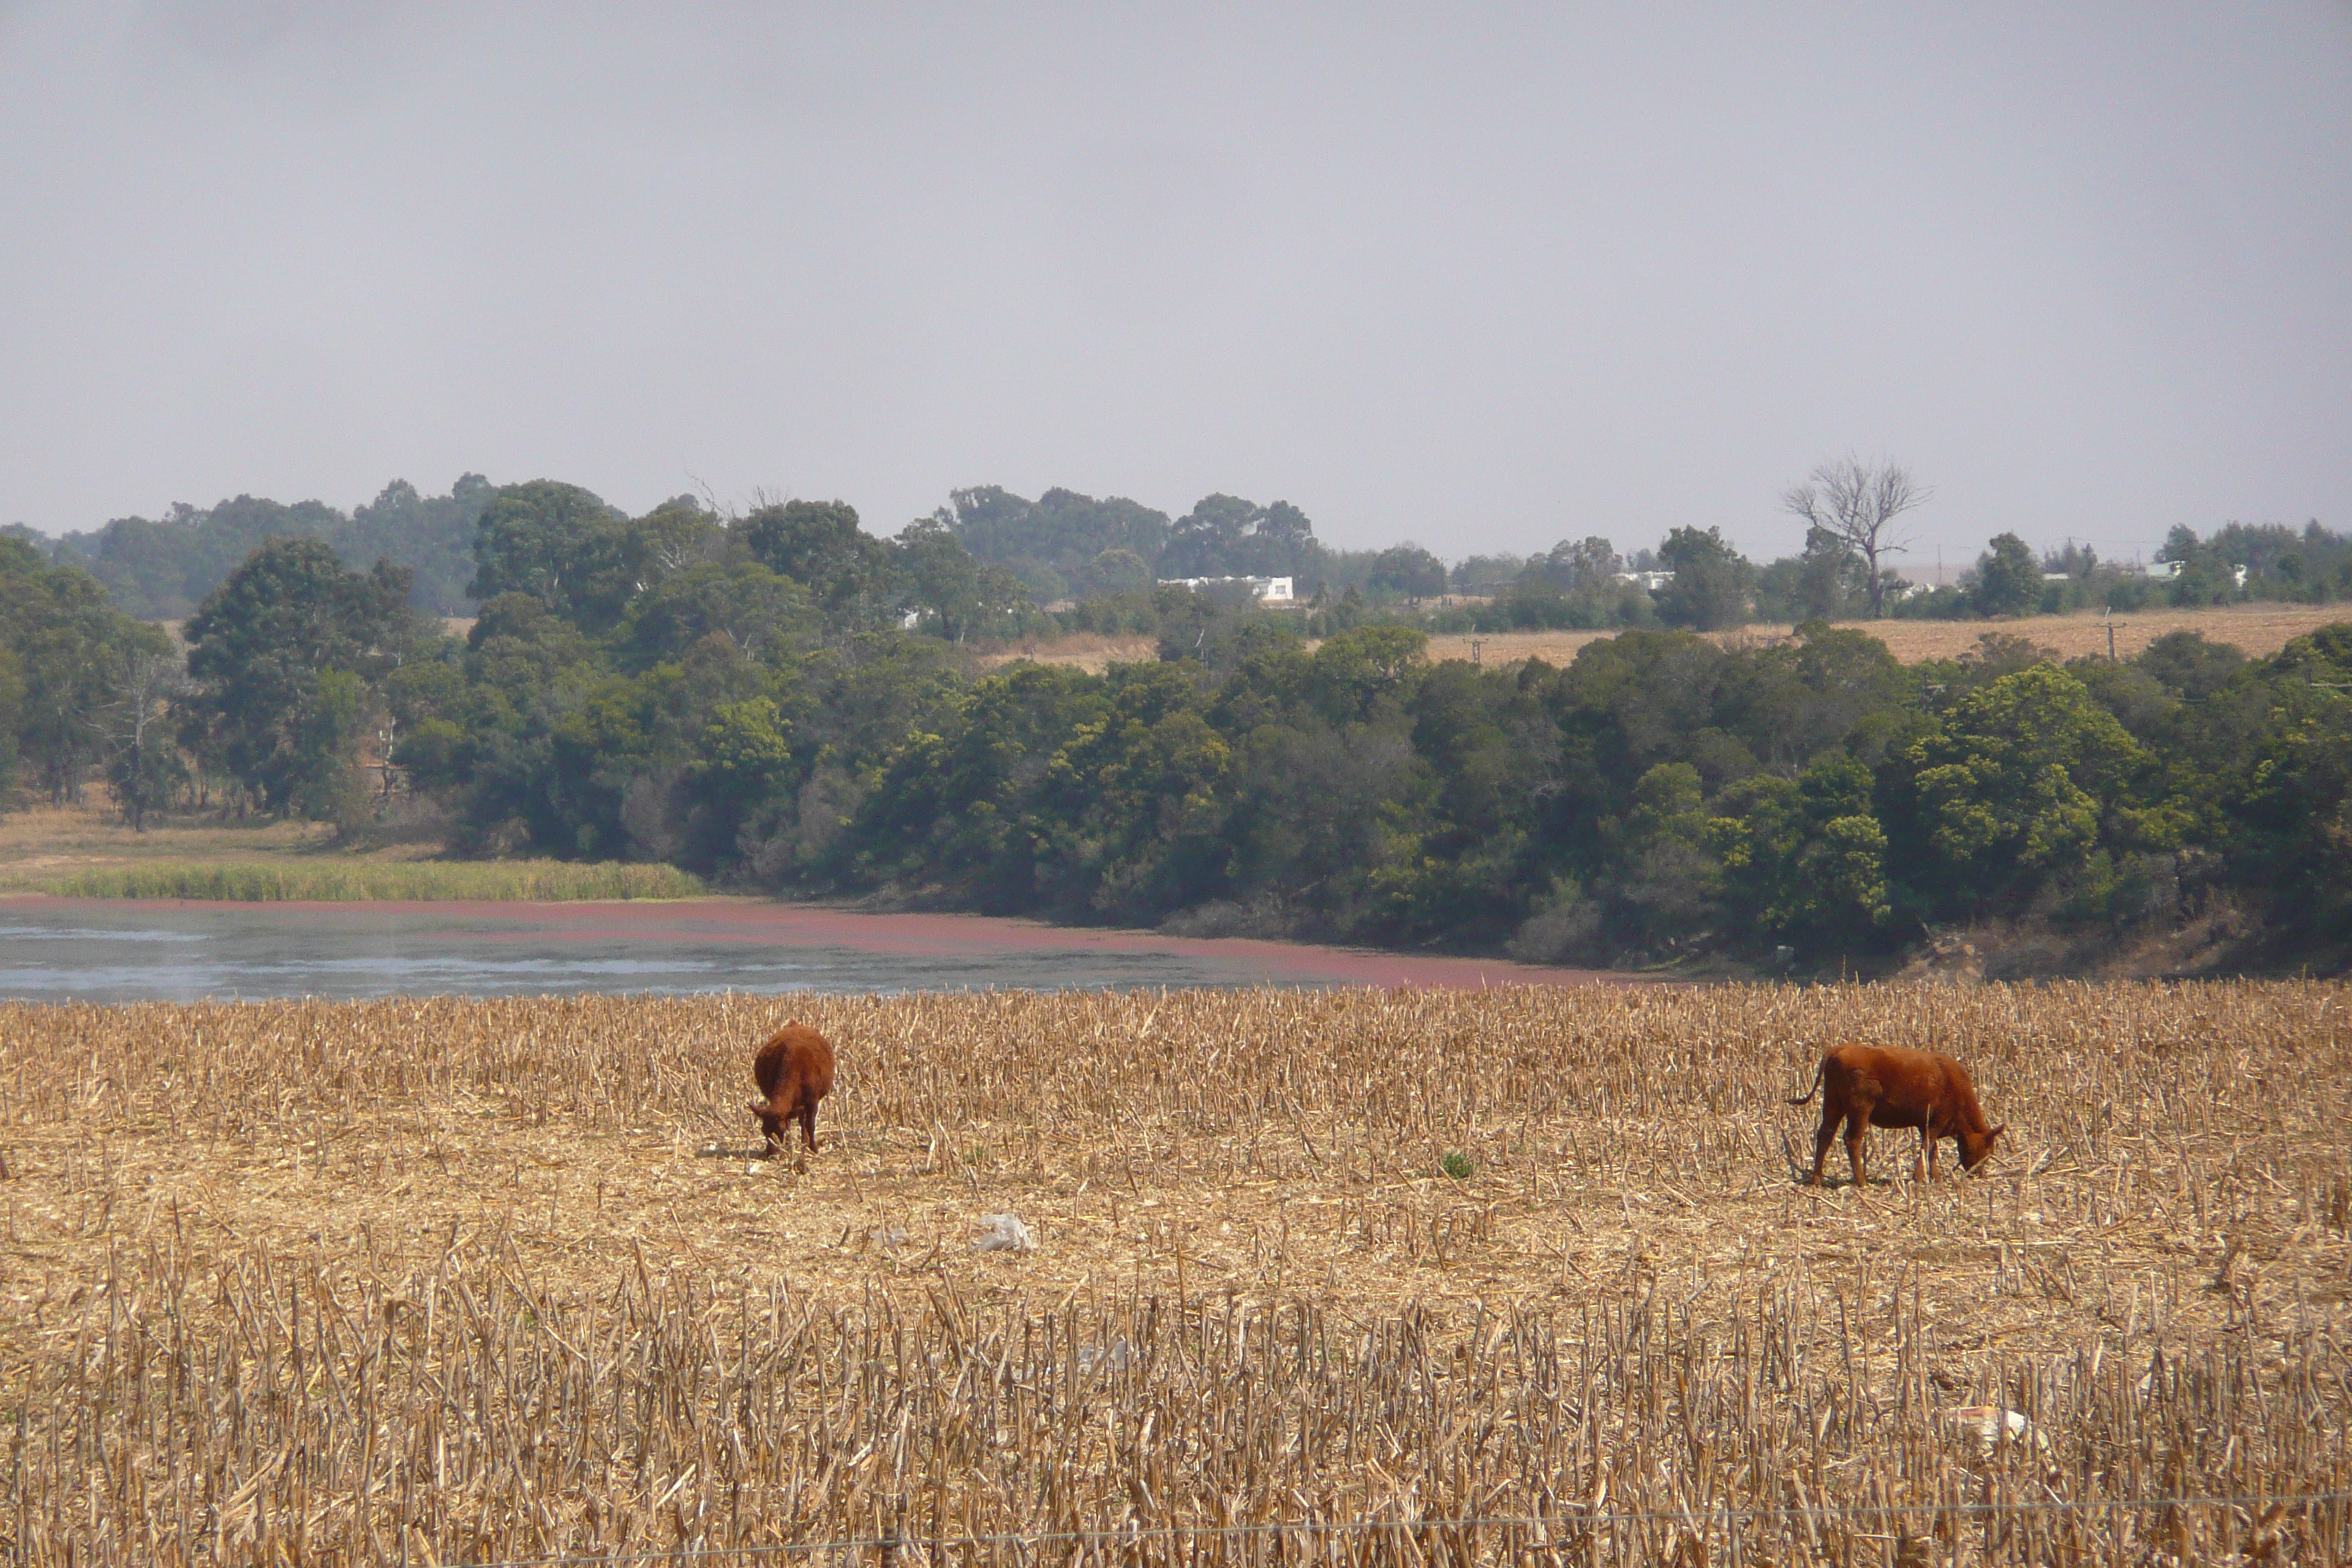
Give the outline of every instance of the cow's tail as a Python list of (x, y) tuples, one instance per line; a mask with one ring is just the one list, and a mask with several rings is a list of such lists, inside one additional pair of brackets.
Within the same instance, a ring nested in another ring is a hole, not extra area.
[(1818, 1064), (1811, 1085), (1804, 1096), (1788, 1100), (1787, 1103), (1793, 1106), (1808, 1104), (1813, 1098), (1820, 1087), (1826, 1062), (1825, 1058), (1822, 1062)]

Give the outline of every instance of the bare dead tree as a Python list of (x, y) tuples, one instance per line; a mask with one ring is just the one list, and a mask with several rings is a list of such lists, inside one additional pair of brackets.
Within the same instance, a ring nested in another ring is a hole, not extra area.
[(173, 785), (184, 771), (171, 727), (171, 704), (190, 690), (183, 656), (176, 648), (135, 650), (125, 655), (113, 675), (115, 700), (95, 716), (107, 746), (109, 780), (119, 807), (134, 831), (144, 833), (146, 816), (167, 804)]
[(1782, 497), (1784, 510), (1845, 542), (1864, 561), (1869, 615), (1875, 619), (1884, 615), (1885, 582), (1880, 557), (1906, 551), (1909, 540), (1890, 531), (1896, 519), (1930, 498), (1933, 489), (1917, 485), (1904, 466), (1891, 461), (1865, 465), (1850, 453), (1844, 458), (1820, 464), (1804, 483), (1790, 487)]

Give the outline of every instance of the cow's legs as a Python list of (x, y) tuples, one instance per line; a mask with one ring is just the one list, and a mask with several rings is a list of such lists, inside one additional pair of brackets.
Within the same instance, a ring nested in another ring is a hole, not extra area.
[(818, 1146), (814, 1129), (815, 1124), (817, 1109), (817, 1100), (813, 1096), (804, 1098), (799, 1111), (798, 1119), (804, 1145), (808, 1151), (814, 1152)]
[(1825, 1163), (1829, 1149), (1836, 1137), (1838, 1125), (1844, 1117), (1831, 1104), (1825, 1102), (1817, 1133), (1816, 1153), (1811, 1174), (1812, 1184), (1818, 1186), (1823, 1184)]
[(1865, 1185), (1864, 1146), (1874, 1102), (1864, 1099), (1849, 1110), (1845, 1142), (1855, 1186)]
[(1922, 1137), (1924, 1146), (1926, 1179), (1932, 1183), (1936, 1175), (1940, 1138), (1933, 1125), (1933, 1117), (1923, 1118)]

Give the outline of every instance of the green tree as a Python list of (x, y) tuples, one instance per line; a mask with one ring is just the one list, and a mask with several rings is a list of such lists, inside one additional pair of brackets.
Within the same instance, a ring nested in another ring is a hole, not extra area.
[(1300, 509), (1286, 500), (1276, 500), (1258, 515), (1246, 543), (1245, 563), (1252, 574), (1301, 577), (1313, 575), (1327, 565), (1327, 552), (1315, 536), (1311, 521)]
[(2178, 558), (2180, 567), (2167, 585), (2167, 600), (2175, 606), (2189, 607), (2230, 604), (2237, 595), (2232, 568), (2217, 552), (2207, 547), (2199, 547)]
[(120, 682), (128, 656), (163, 645), (162, 633), (131, 621), (114, 610), (100, 582), (78, 565), (50, 563), (21, 539), (0, 536), (0, 785), (24, 772), (53, 804), (78, 797), (84, 782), (108, 753), (106, 714), (121, 699)]
[(2137, 827), (2130, 786), (2149, 760), (2112, 715), (2097, 704), (2081, 680), (2048, 664), (2036, 664), (1962, 696), (1936, 728), (1905, 752), (1927, 856), (1945, 884), (1969, 908), (2029, 894), (2052, 878), (2079, 868), (2105, 840), (2128, 841)]
[(1711, 847), (1699, 770), (1688, 763), (1663, 763), (1645, 772), (1635, 785), (1632, 808), (1612, 833), (1612, 855), (1622, 934), (1641, 946), (1681, 946), (1699, 937), (1713, 914), (1720, 868)]
[(618, 633), (617, 647), (625, 663), (638, 671), (679, 658), (704, 637), (719, 634), (748, 658), (772, 659), (805, 647), (814, 639), (818, 618), (802, 584), (754, 561), (699, 562), (632, 598)]
[(1708, 842), (1722, 864), (1726, 902), (1755, 932), (1811, 952), (1869, 944), (1892, 914), (1886, 868), (1888, 838), (1872, 806), (1873, 775), (1859, 762), (1840, 752), (1821, 758), (1794, 781), (1760, 773), (1728, 786), (1716, 803), (1719, 815), (1707, 824)]
[(560, 615), (594, 630), (615, 622), (635, 582), (629, 574), (627, 518), (591, 492), (572, 485), (544, 479), (501, 487), (486, 500), (478, 518), (473, 550), (476, 572), (466, 591), (478, 601), (518, 591), (533, 595)]
[(799, 771), (792, 743), (793, 724), (772, 699), (764, 696), (718, 705), (703, 734), (695, 758), (686, 773), (697, 800), (716, 815), (725, 842), (731, 844), (766, 811), (775, 805), (796, 780)]
[(1705, 530), (1680, 527), (1670, 531), (1656, 553), (1662, 564), (1675, 574), (1656, 595), (1659, 616), (1668, 624), (1706, 632), (1738, 625), (1747, 618), (1751, 574), (1748, 563), (1730, 548), (1717, 527)]
[(1171, 524), (1159, 568), (1161, 574), (1170, 578), (1227, 575), (1244, 571), (1246, 559), (1245, 539), (1255, 526), (1262, 510), (1253, 502), (1218, 492), (1202, 499), (1190, 511)]
[(890, 556), (909, 606), (944, 640), (960, 644), (1000, 626), (1010, 629), (1024, 624), (1023, 611), (1029, 600), (1021, 582), (1003, 566), (976, 563), (946, 522), (932, 517), (910, 523), (898, 535)]
[(480, 474), (466, 474), (443, 496), (425, 496), (405, 480), (395, 480), (349, 515), (315, 500), (289, 504), (243, 494), (203, 509), (178, 503), (161, 519), (123, 518), (59, 542), (63, 558), (85, 565), (100, 578), (118, 609), (142, 619), (185, 617), (256, 547), (273, 536), (321, 538), (354, 568), (380, 557), (412, 569), (415, 607), (440, 616), (469, 613), (466, 584), (474, 569), (470, 554), (478, 517), (493, 489)]
[(843, 501), (820, 502), (795, 500), (760, 508), (730, 525), (730, 531), (751, 555), (772, 572), (803, 585), (830, 626), (841, 631), (857, 630), (876, 621), (887, 608), (890, 552), (883, 542), (863, 532), (856, 509)]
[(316, 821), (351, 824), (364, 803), (367, 787), (357, 765), (359, 747), (367, 731), (372, 699), (370, 689), (358, 672), (330, 667), (317, 671), (302, 703), (285, 728), (287, 745), (266, 776), (281, 784), (284, 801), (293, 813)]
[(1839, 535), (1821, 527), (1808, 528), (1804, 551), (1795, 557), (1774, 562), (1759, 575), (1757, 612), (1764, 617), (1795, 623), (1850, 617), (1869, 606), (1867, 574), (1861, 557)]
[(1598, 536), (1590, 536), (1580, 541), (1561, 540), (1546, 554), (1530, 559), (1521, 575), (1544, 582), (1568, 594), (1604, 592), (1615, 580), (1623, 564), (1610, 540)]
[[(1097, 499), (1060, 488), (1050, 489), (1034, 502), (992, 485), (952, 491), (952, 508), (939, 514), (978, 563), (1002, 565), (1029, 585), (1039, 599), (1053, 599), (1065, 591), (1091, 595), (1148, 587), (1170, 531), (1167, 515), (1124, 498)], [(1143, 562), (1139, 582), (1108, 583), (1090, 569), (1101, 557), (1113, 554)]]
[(318, 540), (273, 540), (257, 550), (211, 594), (184, 629), (190, 644), (189, 671), (198, 687), (187, 702), (209, 751), (273, 813), (333, 817), (354, 804), (356, 752), (375, 684), (395, 666), (415, 637), (407, 572), (382, 560), (368, 574), (348, 572), (329, 547)]
[(1169, 663), (1118, 667), (1106, 679), (1109, 710), (1076, 727), (1040, 782), (1032, 819), (1061, 826), (1054, 861), (1039, 868), (1041, 892), (1056, 902), (1097, 915), (1149, 919), (1202, 898), (1218, 887), (1227, 855), (1221, 838), (1233, 756), (1229, 742), (1210, 725), (1201, 710), (1201, 694), (1185, 668)]
[(26, 690), (21, 660), (15, 649), (0, 640), (0, 803), (5, 803), (15, 794), (21, 751)]
[(1204, 498), (1169, 528), (1156, 570), (1164, 578), (1259, 574), (1310, 577), (1327, 574), (1336, 563), (1315, 538), (1310, 520), (1294, 504), (1278, 500), (1265, 508), (1238, 497), (1218, 493)]
[(1421, 545), (1409, 541), (1384, 550), (1376, 556), (1368, 581), (1371, 588), (1390, 590), (1414, 600), (1438, 595), (1445, 590), (1447, 576), (1444, 563)]
[[(476, 568), (471, 552), (478, 519), (495, 489), (480, 473), (460, 475), (444, 496), (425, 496), (406, 480), (394, 480), (383, 489), (373, 501), (355, 508), (345, 524), (331, 525), (323, 535), (349, 565), (385, 558), (413, 571), (412, 605), (438, 617), (469, 615), (476, 606), (466, 588)], [(217, 584), (206, 583), (202, 593)]]
[(1361, 626), (1329, 637), (1310, 656), (1308, 689), (1322, 710), (1336, 721), (1361, 721), (1371, 716), (1381, 702), (1402, 700), (1413, 676), (1426, 666), (1427, 635), (1415, 628), (1389, 624)]
[(1147, 592), (1153, 584), (1152, 570), (1146, 559), (1132, 550), (1118, 547), (1103, 551), (1093, 558), (1073, 580), (1073, 590), (1084, 595), (1112, 595)]
[(2293, 639), (2263, 670), (2270, 699), (2250, 747), (2251, 766), (2225, 805), (2236, 866), (2246, 881), (2271, 893), (2278, 923), (2302, 942), (2316, 942), (2340, 963), (2352, 945), (2352, 621)]
[(2042, 571), (2039, 556), (2013, 531), (1994, 536), (1976, 565), (1977, 581), (1970, 595), (1977, 610), (1988, 616), (2011, 616), (2033, 614), (2042, 596)]

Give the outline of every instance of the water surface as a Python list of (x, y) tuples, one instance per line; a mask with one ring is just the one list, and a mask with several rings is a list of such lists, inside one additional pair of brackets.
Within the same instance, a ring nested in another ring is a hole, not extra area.
[(675, 994), (720, 991), (861, 993), (997, 988), (1115, 988), (1254, 985), (1559, 984), (1600, 978), (1587, 973), (1477, 960), (1389, 954), (1269, 942), (1168, 937), (1150, 932), (1071, 929), (978, 916), (868, 913), (740, 900), (610, 903), (226, 903), (25, 898), (0, 900), (0, 999), (95, 1002), (413, 994)]

